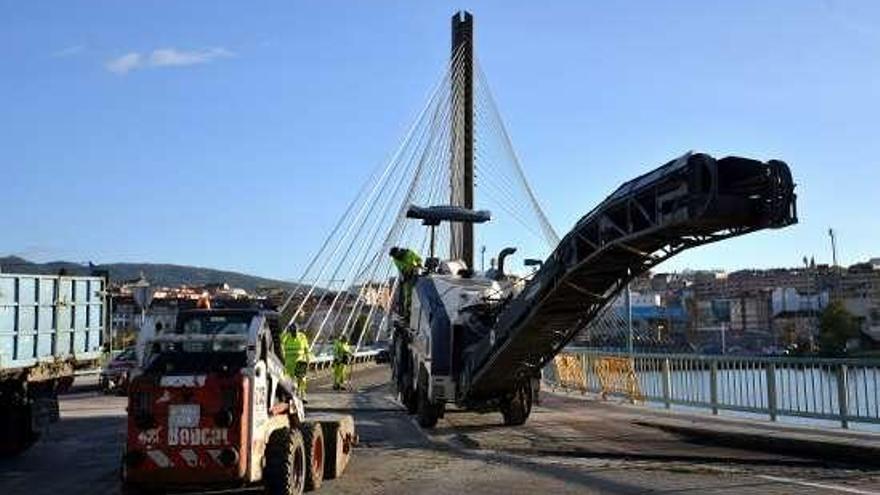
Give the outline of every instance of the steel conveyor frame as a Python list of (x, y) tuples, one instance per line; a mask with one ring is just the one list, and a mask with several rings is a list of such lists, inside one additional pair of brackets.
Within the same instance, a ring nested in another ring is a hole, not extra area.
[(768, 228), (780, 228), (797, 222), (794, 184), (788, 167), (784, 162), (773, 160), (765, 162), (736, 157), (716, 159), (704, 154), (689, 153), (646, 174), (625, 183), (577, 223), (561, 242), (521, 293), (502, 307), (491, 331), (481, 340), (466, 350), (459, 380), (459, 402), (474, 407), (512, 391), (518, 381), (535, 376), (576, 334), (593, 320), (629, 280), (685, 249)]

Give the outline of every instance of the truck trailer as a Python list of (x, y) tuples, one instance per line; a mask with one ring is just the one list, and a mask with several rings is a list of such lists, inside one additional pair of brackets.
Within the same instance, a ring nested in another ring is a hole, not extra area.
[(106, 321), (105, 308), (105, 291), (106, 281), (103, 277), (0, 273), (0, 455), (9, 455), (21, 452), (33, 443), (46, 426), (59, 419), (58, 395), (72, 384), (75, 370), (97, 367), (101, 354)]

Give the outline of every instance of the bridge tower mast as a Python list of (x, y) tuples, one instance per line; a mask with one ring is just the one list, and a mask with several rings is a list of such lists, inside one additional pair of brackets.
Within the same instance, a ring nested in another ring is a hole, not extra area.
[[(451, 188), (451, 204), (470, 209), (474, 209), (474, 150), (473, 127), (474, 108), (473, 93), (473, 16), (469, 12), (459, 11), (452, 18), (452, 71), (451, 76), (452, 94), (451, 103), (453, 107), (450, 113), (452, 119), (451, 160), (450, 166)], [(474, 269), (474, 234), (473, 225), (469, 223), (451, 223), (450, 258), (465, 260), (469, 269)]]

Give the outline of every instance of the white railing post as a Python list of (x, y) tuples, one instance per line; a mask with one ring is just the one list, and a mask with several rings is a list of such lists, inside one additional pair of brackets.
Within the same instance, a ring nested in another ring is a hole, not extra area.
[(589, 379), (590, 376), (588, 372), (588, 359), (594, 358), (592, 357), (588, 358), (587, 354), (580, 354), (582, 371), (584, 379), (584, 387), (581, 391), (582, 395), (586, 394), (590, 388)]
[(671, 381), (670, 362), (669, 358), (664, 358), (662, 365), (662, 386), (663, 400), (667, 409), (671, 408), (671, 392), (672, 386)]
[(777, 419), (777, 398), (776, 375), (776, 364), (771, 362), (767, 364), (766, 371), (767, 395), (767, 404), (770, 420), (775, 422)]
[(710, 367), (710, 402), (713, 415), (718, 415), (718, 360), (712, 359)]
[(848, 427), (848, 375), (848, 366), (845, 364), (840, 364), (837, 370), (837, 372), (838, 409), (842, 428), (847, 429)]

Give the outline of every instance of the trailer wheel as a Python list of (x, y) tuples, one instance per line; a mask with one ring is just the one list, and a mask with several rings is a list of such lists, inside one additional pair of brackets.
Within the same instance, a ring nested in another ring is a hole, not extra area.
[(123, 481), (120, 492), (121, 492), (121, 495), (158, 495), (160, 492), (155, 489), (152, 489), (124, 482)]
[(524, 381), (519, 383), (511, 396), (503, 400), (501, 404), (501, 412), (504, 420), (504, 424), (510, 426), (524, 425), (530, 414), (532, 406), (532, 395), (531, 388), (528, 381)]
[(120, 479), (121, 483), (120, 492), (121, 495), (154, 495), (158, 493), (156, 489), (152, 489), (136, 484), (132, 483), (127, 480), (127, 469), (125, 459), (125, 455), (122, 456), (120, 471)]
[(319, 489), (323, 481), (325, 465), (325, 450), (323, 432), (321, 424), (316, 422), (311, 423), (304, 423), (301, 428), (306, 455), (306, 468), (305, 491), (310, 491)]
[(437, 423), (442, 412), (443, 404), (437, 405), (432, 403), (428, 394), (428, 385), (427, 374), (424, 372), (420, 372), (420, 376), (416, 393), (417, 395), (417, 418), (420, 426), (426, 428), (433, 428)]
[(11, 403), (0, 407), (0, 457), (12, 456), (20, 453), (32, 445), (38, 439), (38, 433), (33, 429), (31, 408), (27, 404), (21, 403)]
[(306, 457), (302, 435), (298, 429), (280, 428), (271, 433), (266, 450), (266, 466), (264, 471), (265, 491), (267, 495), (300, 495), (304, 489), (306, 474)]

